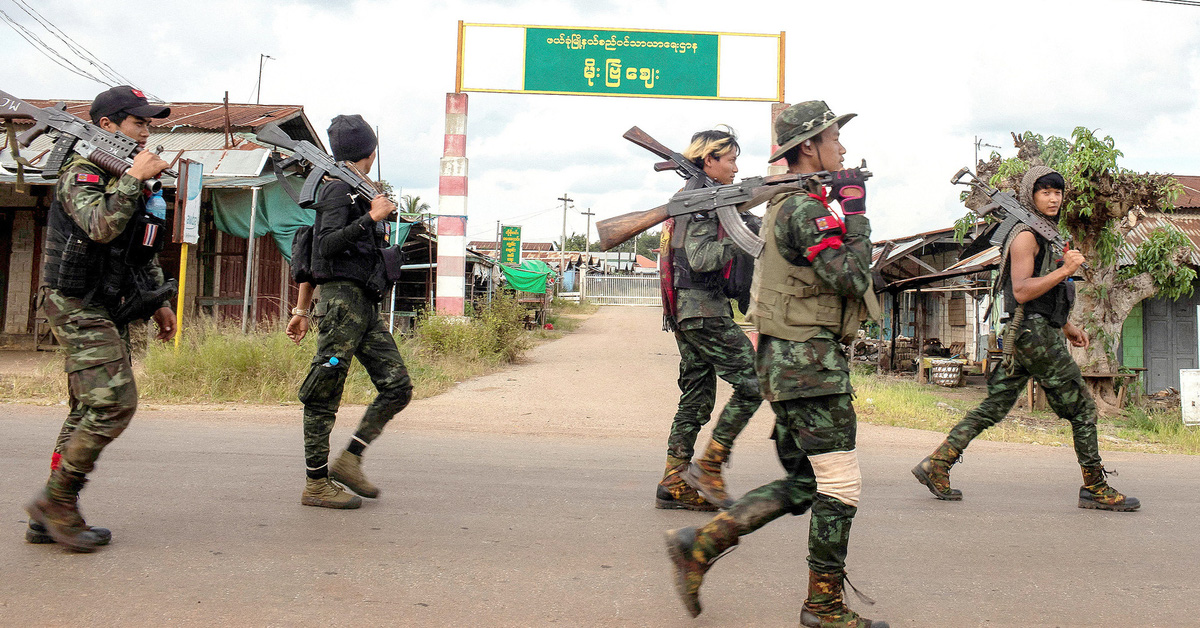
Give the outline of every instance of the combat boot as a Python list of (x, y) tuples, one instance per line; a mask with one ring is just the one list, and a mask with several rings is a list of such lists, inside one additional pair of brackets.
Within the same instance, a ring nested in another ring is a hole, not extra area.
[(912, 471), (917, 480), (926, 486), (934, 496), (941, 500), (954, 501), (962, 500), (962, 491), (950, 487), (949, 470), (961, 458), (962, 452), (950, 444), (948, 440), (942, 443), (931, 455), (920, 462)]
[(360, 507), (362, 503), (361, 498), (346, 491), (328, 477), (321, 478), (306, 478), (306, 486), (302, 494), (301, 502), (303, 505), (338, 509), (355, 509)]
[(719, 558), (736, 548), (739, 539), (737, 523), (726, 513), (722, 513), (701, 528), (687, 527), (666, 532), (665, 537), (668, 555), (675, 568), (675, 586), (684, 606), (692, 617), (696, 617), (703, 611), (697, 595), (706, 572)]
[(723, 509), (728, 509), (733, 503), (727, 492), (725, 483), (722, 473), (722, 467), (727, 464), (730, 454), (730, 448), (723, 445), (714, 440), (710, 440), (704, 455), (689, 466), (682, 476), (687, 485), (694, 489), (707, 501)]
[(362, 470), (362, 457), (344, 450), (330, 467), (329, 474), (331, 478), (363, 497), (376, 498), (380, 493), (379, 489), (368, 480)]
[(89, 529), (77, 507), (78, 493), (86, 482), (86, 478), (83, 474), (67, 472), (64, 468), (60, 467), (53, 471), (45, 488), (26, 508), (33, 522), (39, 524), (51, 538), (55, 542), (69, 549), (80, 552), (92, 552), (102, 542), (99, 534)]
[[(25, 538), (28, 543), (35, 544), (47, 544), (55, 542), (53, 538), (49, 533), (46, 527), (31, 519), (28, 524), (28, 527), (25, 533)], [(112, 535), (110, 530), (102, 527), (94, 527), (89, 525), (85, 527), (97, 536), (97, 546), (101, 546), (108, 545), (111, 541)]]
[(1102, 465), (1081, 466), (1083, 477), (1083, 486), (1079, 489), (1079, 508), (1118, 511), (1134, 511), (1140, 508), (1140, 502), (1137, 498), (1126, 496), (1109, 486), (1106, 481), (1106, 475), (1117, 475), (1115, 471), (1107, 471)]
[(803, 606), (801, 614), (801, 626), (813, 628), (888, 628), (888, 623), (881, 621), (874, 621), (860, 616), (844, 604), (843, 595), (843, 583), (846, 573), (824, 574), (810, 570), (808, 597)]
[(656, 494), (655, 507), (661, 509), (682, 509), (698, 511), (715, 511), (719, 509), (716, 505), (709, 503), (684, 481), (682, 476), (690, 464), (687, 460), (668, 455), (663, 478), (656, 488)]

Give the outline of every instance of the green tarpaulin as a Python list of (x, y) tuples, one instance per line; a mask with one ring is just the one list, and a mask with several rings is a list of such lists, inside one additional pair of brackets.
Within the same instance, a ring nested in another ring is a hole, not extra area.
[[(276, 180), (262, 186), (259, 192), (257, 214), (255, 222), (255, 237), (271, 234), (284, 258), (290, 263), (293, 237), (298, 228), (313, 223), (315, 214), (313, 210), (300, 208)], [(252, 190), (243, 188), (213, 188), (211, 194), (215, 225), (221, 231), (240, 238), (249, 236)], [(401, 222), (398, 229), (394, 221), (389, 226), (396, 236), (390, 239), (393, 244), (404, 244), (412, 224)], [(298, 190), (303, 181), (298, 178), (288, 178)]]
[(510, 287), (518, 291), (534, 293), (547, 293), (547, 278), (555, 273), (546, 263), (539, 260), (526, 260), (517, 267), (501, 265), (501, 269)]

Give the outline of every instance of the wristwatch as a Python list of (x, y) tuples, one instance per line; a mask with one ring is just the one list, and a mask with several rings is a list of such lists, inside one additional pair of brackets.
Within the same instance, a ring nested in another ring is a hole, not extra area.
[(310, 311), (306, 309), (302, 309), (298, 307), (293, 307), (290, 313), (294, 316), (308, 316)]

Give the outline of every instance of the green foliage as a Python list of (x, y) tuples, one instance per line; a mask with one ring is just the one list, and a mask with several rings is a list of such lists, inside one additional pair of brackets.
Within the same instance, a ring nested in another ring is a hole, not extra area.
[(438, 357), (449, 356), (459, 356), (499, 363), (512, 362), (530, 346), (523, 330), (524, 308), (512, 295), (501, 292), (488, 304), (480, 308), (474, 318), (462, 319), (437, 315), (423, 315), (417, 321), (414, 337), (418, 351), (423, 355)]
[(1175, 252), (1182, 247), (1190, 247), (1190, 240), (1182, 233), (1172, 228), (1160, 228), (1151, 232), (1146, 242), (1137, 250), (1134, 265), (1122, 269), (1120, 276), (1125, 279), (1145, 272), (1150, 274), (1163, 297), (1173, 299), (1192, 294), (1196, 273), (1190, 266), (1175, 264), (1174, 259)]
[(989, 184), (998, 189), (1005, 189), (1007, 187), (1007, 182), (1014, 179), (1019, 180), (1028, 170), (1030, 166), (1027, 162), (1019, 158), (1013, 157), (1000, 162), (999, 170), (989, 179)]
[(973, 211), (968, 211), (965, 215), (956, 220), (955, 225), (954, 237), (957, 242), (962, 243), (967, 233), (978, 223), (979, 219), (978, 215)]

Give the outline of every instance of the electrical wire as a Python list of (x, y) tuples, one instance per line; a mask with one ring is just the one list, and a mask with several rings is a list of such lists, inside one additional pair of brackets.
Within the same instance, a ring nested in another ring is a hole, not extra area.
[(34, 47), (39, 52), (61, 67), (77, 75), (107, 86), (111, 86), (109, 83), (89, 73), (68, 60), (55, 50), (44, 43), (40, 38), (18, 23), (4, 11), (0, 9), (0, 19), (6, 23), (19, 35)]

